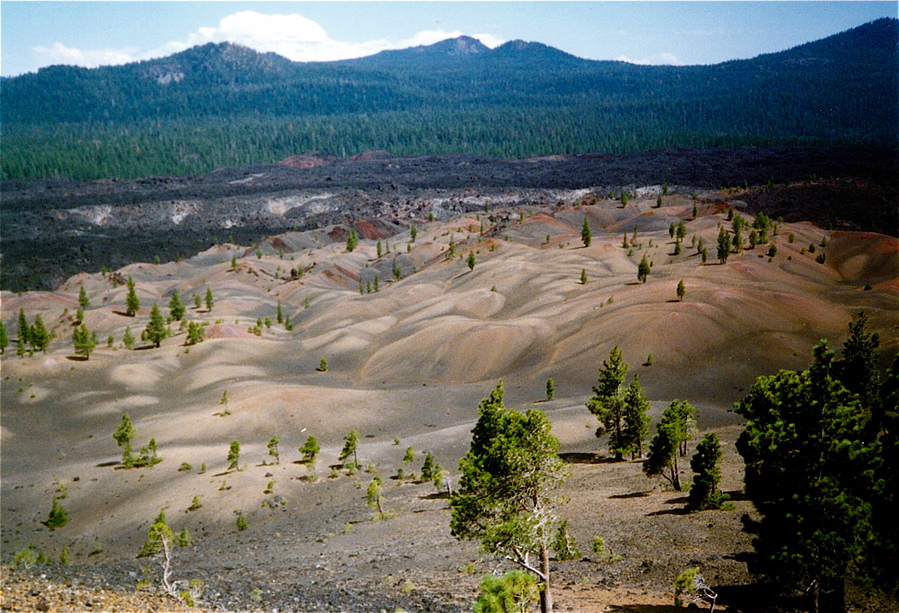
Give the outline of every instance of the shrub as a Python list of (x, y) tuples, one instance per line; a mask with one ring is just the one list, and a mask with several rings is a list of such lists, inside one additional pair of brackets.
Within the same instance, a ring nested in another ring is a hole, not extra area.
[(575, 540), (568, 530), (567, 524), (567, 520), (563, 520), (559, 524), (552, 547), (556, 554), (558, 560), (569, 560), (579, 558), (581, 554), (578, 548)]
[(476, 601), (473, 609), (474, 613), (508, 613), (516, 611), (528, 611), (531, 605), (539, 596), (540, 591), (537, 578), (532, 574), (519, 570), (514, 570), (500, 577), (485, 575), (480, 585), (481, 593)]
[(64, 527), (68, 522), (66, 509), (61, 505), (56, 497), (54, 497), (52, 503), (51, 511), (49, 513), (48, 518), (44, 524), (51, 530)]

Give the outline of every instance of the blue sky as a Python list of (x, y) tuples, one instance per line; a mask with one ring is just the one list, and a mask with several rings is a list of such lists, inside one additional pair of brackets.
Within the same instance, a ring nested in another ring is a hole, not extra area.
[(12, 76), (53, 64), (99, 65), (116, 64), (164, 56), (198, 44), (228, 40), (263, 51), (273, 51), (297, 61), (321, 61), (368, 55), (383, 50), (431, 43), (463, 34), (477, 37), (490, 47), (515, 39), (542, 42), (583, 58), (658, 64), (709, 64), (779, 51), (849, 29), (881, 17), (898, 17), (899, 2), (779, 2), (594, 2), (478, 2), (456, 1), (432, 2), (401, 1), (391, 2), (244, 2), (42, 2), (3, 0), (0, 6), (0, 75)]

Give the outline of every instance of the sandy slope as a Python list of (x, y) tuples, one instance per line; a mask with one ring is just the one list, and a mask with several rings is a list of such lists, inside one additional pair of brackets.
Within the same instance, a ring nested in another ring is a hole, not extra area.
[[(653, 402), (656, 417), (671, 398), (685, 398), (700, 407), (700, 428), (724, 428), (732, 440), (738, 418), (728, 411), (758, 375), (808, 366), (812, 344), (825, 337), (836, 347), (847, 337), (847, 325), (859, 310), (866, 309), (888, 357), (897, 352), (899, 240), (879, 235), (843, 232), (832, 235), (810, 224), (782, 224), (774, 239), (778, 255), (768, 259), (762, 246), (733, 256), (722, 266), (714, 258), (715, 236), (725, 216), (703, 207), (698, 219), (690, 220), (692, 201), (674, 196), (661, 210), (642, 200), (620, 209), (613, 201), (587, 207), (546, 207), (539, 212), (489, 211), (511, 221), (495, 228), (487, 215), (478, 216), (421, 225), (414, 244), (407, 233), (387, 239), (391, 252), (377, 259), (375, 241), (365, 241), (351, 254), (325, 231), (280, 237), (277, 244), (298, 247), (279, 258), (277, 250), (219, 246), (188, 260), (161, 265), (134, 264), (119, 272), (134, 277), (143, 306), (136, 318), (123, 317), (125, 290), (100, 275), (77, 275), (57, 292), (2, 296), (3, 320), (14, 339), (19, 308), (32, 319), (38, 312), (58, 335), (46, 354), (17, 359), (13, 345), (2, 358), (2, 560), (32, 542), (54, 556), (67, 544), (78, 563), (109, 564), (133, 559), (155, 514), (165, 506), (174, 529), (189, 527), (197, 542), (185, 556), (214, 577), (225, 568), (309, 569), (322, 548), (346, 568), (331, 568), (321, 581), (342, 586), (350, 574), (366, 590), (399, 595), (384, 577), (412, 576), (445, 607), (465, 606), (477, 577), (458, 578), (457, 568), (477, 557), (472, 545), (456, 543), (448, 534), (445, 501), (428, 498), (428, 485), (391, 488), (387, 497), (399, 520), (371, 525), (362, 499), (368, 476), (328, 479), (347, 431), (360, 430), (362, 463), (375, 462), (384, 477), (395, 473), (406, 445), (433, 452), (451, 470), (467, 448), (478, 402), (502, 377), (510, 406), (548, 409), (565, 452), (602, 450), (593, 435), (595, 422), (583, 407), (602, 362), (617, 343)], [(631, 533), (645, 529), (646, 511), (664, 509), (670, 494), (657, 489), (645, 502), (608, 497), (653, 489), (634, 463), (597, 472), (591, 465), (576, 465), (569, 519), (585, 550), (593, 535), (615, 530), (608, 521)], [(667, 558), (643, 580), (637, 565), (616, 575), (565, 564), (571, 585), (595, 586), (579, 597), (569, 594), (572, 607), (592, 607), (612, 593), (595, 593), (596, 581), (620, 587), (619, 602), (659, 603), (674, 566)], [(183, 332), (165, 340), (161, 349), (125, 350), (120, 343), (127, 326), (139, 337), (154, 301), (164, 307), (176, 287), (189, 307), (186, 319), (210, 322), (207, 341), (187, 349)], [(164, 461), (150, 470), (117, 470), (120, 451), (110, 435), (126, 411), (137, 429), (136, 449), (155, 437)], [(87, 362), (73, 359), (70, 329), (81, 285), (92, 299), (84, 320), (102, 344)], [(297, 446), (314, 433), (324, 445), (315, 483), (304, 482)], [(41, 526), (59, 483), (66, 485), (70, 525), (52, 533)], [(720, 520), (730, 528), (708, 533), (729, 556), (749, 546), (737, 532), (738, 516)], [(259, 337), (247, 331), (258, 319), (275, 318), (278, 303), (296, 327), (292, 333), (276, 322)], [(688, 232), (683, 254), (673, 257), (667, 226), (684, 218)], [(652, 524), (677, 540), (685, 518), (664, 514)], [(240, 440), (244, 470), (228, 472), (226, 457), (230, 441)], [(652, 557), (652, 551), (621, 536), (617, 545), (635, 560)], [(281, 464), (265, 467), (268, 440), (280, 436)], [(216, 299), (212, 311), (193, 309), (193, 298), (210, 287)], [(646, 284), (636, 282), (637, 264), (644, 252), (654, 265)], [(723, 581), (745, 581), (745, 568), (735, 561), (722, 571)], [(711, 248), (710, 262), (704, 266), (690, 243), (693, 235)], [(591, 247), (582, 247), (579, 228), (586, 215), (595, 231)], [(801, 248), (828, 240), (825, 265)], [(548, 376), (556, 380), (557, 400), (540, 404)], [(252, 530), (234, 532), (235, 510), (248, 514)], [(277, 494), (287, 502), (276, 510), (259, 506)], [(289, 549), (265, 547), (282, 536), (298, 545)], [(739, 487), (738, 460), (733, 458), (730, 488)], [(405, 278), (392, 282), (394, 257), (405, 271)], [(185, 512), (195, 495), (205, 503), (201, 511)], [(376, 564), (345, 556), (362, 549)], [(381, 291), (361, 294), (372, 281), (377, 273)], [(675, 287), (683, 278), (686, 298), (676, 302)], [(631, 253), (621, 247), (624, 232), (636, 246)], [(470, 271), (464, 260), (473, 249), (477, 265)], [(611, 503), (629, 510), (592, 512)], [(322, 357), (330, 363), (328, 372), (316, 371)], [(682, 547), (684, 562), (699, 554)], [(451, 239), (457, 256), (445, 257)], [(307, 271), (290, 281), (290, 269)]]

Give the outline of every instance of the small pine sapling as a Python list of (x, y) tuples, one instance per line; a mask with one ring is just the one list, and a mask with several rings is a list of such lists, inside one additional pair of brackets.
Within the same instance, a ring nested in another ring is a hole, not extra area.
[(578, 548), (575, 540), (568, 530), (568, 525), (567, 520), (562, 520), (558, 525), (555, 538), (553, 542), (552, 547), (555, 552), (558, 560), (570, 560), (578, 558), (582, 555)]
[(51, 530), (64, 527), (68, 522), (67, 511), (60, 502), (58, 498), (54, 496), (48, 518), (44, 523), (45, 526)]
[(230, 443), (229, 451), (227, 456), (228, 466), (228, 470), (239, 470), (240, 445), (239, 441), (235, 440)]
[(385, 515), (382, 503), (382, 481), (380, 477), (375, 475), (368, 486), (366, 494), (366, 502), (370, 509), (377, 511), (379, 519), (384, 519)]
[(320, 445), (314, 435), (309, 435), (303, 445), (298, 448), (298, 451), (303, 454), (302, 461), (305, 465), (314, 465), (316, 457), (320, 450)]
[(357, 449), (359, 434), (358, 430), (354, 429), (345, 436), (345, 443), (338, 457), (339, 461), (343, 463), (346, 467), (346, 460), (352, 455), (354, 459), (353, 465), (358, 465)]
[(279, 465), (279, 451), (278, 447), (280, 440), (278, 436), (274, 435), (269, 441), (267, 445), (268, 450), (268, 454), (274, 458), (274, 463)]

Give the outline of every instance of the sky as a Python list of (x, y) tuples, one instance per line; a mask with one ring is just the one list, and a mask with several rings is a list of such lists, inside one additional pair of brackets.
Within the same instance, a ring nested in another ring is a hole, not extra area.
[(301, 2), (231, 1), (70, 1), (52, 2), (4, 0), (0, 3), (0, 76), (15, 76), (56, 63), (93, 67), (163, 57), (206, 42), (234, 42), (264, 52), (274, 52), (296, 61), (326, 61), (371, 55), (383, 50), (430, 44), (464, 34), (475, 37), (491, 48), (514, 39), (544, 43), (585, 59), (620, 60), (643, 64), (711, 64), (776, 52), (843, 31), (883, 17), (899, 17), (899, 2), (811, 1), (789, 2), (688, 1), (577, 1), (573, 2), (459, 1), (426, 2), (412, 1)]

